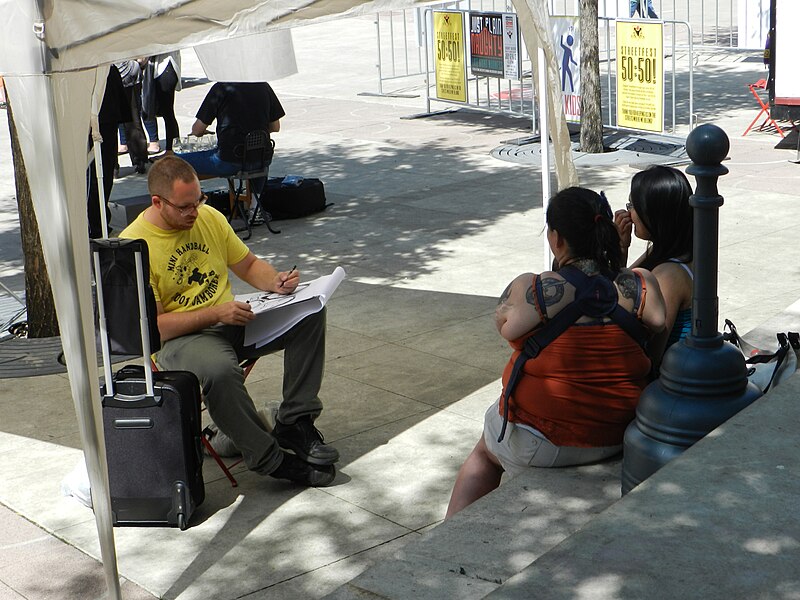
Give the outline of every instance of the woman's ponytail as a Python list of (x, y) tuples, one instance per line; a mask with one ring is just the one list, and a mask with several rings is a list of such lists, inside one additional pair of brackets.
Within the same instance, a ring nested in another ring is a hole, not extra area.
[(570, 187), (557, 193), (549, 202), (547, 210), (547, 222), (550, 228), (558, 231), (569, 246), (572, 258), (588, 258), (594, 260), (600, 269), (608, 275), (615, 275), (622, 267), (623, 260), (618, 231), (614, 223), (610, 206), (604, 194), (599, 194), (586, 188)]

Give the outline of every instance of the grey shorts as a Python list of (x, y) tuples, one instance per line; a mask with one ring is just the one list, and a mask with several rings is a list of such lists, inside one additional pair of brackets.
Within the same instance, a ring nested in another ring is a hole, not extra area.
[(535, 433), (528, 428), (508, 422), (504, 438), (501, 442), (497, 442), (503, 423), (503, 418), (499, 411), (499, 399), (486, 410), (484, 422), (484, 440), (488, 449), (498, 460), (509, 476), (516, 476), (529, 467), (538, 467), (545, 468), (571, 466), (596, 462), (613, 456), (621, 451), (622, 445), (606, 447), (571, 447), (554, 445), (540, 432)]

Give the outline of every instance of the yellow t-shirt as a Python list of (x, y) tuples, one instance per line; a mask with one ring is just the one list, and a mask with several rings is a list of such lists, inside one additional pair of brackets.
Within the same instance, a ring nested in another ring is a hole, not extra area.
[(249, 249), (236, 235), (223, 215), (212, 207), (202, 206), (191, 230), (163, 230), (145, 220), (143, 212), (119, 236), (123, 238), (143, 239), (147, 242), (149, 250), (150, 280), (156, 300), (161, 302), (166, 312), (194, 310), (198, 308), (212, 306), (234, 300), (228, 275), (228, 267), (241, 261), (248, 255)]

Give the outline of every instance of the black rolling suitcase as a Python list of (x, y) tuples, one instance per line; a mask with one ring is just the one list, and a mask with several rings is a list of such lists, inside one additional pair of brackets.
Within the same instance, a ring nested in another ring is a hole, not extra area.
[[(204, 500), (199, 382), (195, 374), (184, 371), (152, 371), (150, 367), (151, 339), (147, 323), (156, 319), (154, 304), (150, 297), (148, 252), (145, 240), (92, 240), (104, 374), (107, 385), (102, 388), (102, 408), (113, 522), (115, 526), (142, 525), (167, 525), (185, 529), (194, 511)], [(125, 366), (112, 376), (110, 358), (111, 351), (115, 353), (143, 355), (143, 366)], [(140, 316), (139, 336), (131, 340), (130, 328), (119, 327), (119, 323), (135, 321), (137, 312)]]

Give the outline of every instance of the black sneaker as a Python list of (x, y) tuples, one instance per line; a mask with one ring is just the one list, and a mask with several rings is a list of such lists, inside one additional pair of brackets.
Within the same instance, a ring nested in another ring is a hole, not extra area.
[(314, 487), (323, 487), (331, 484), (335, 478), (336, 474), (335, 467), (332, 465), (321, 466), (309, 464), (292, 454), (283, 451), (283, 459), (280, 465), (268, 476), (279, 479), (285, 479), (303, 485)]
[(324, 444), (324, 438), (314, 425), (310, 415), (299, 418), (293, 425), (286, 425), (277, 420), (272, 434), (282, 448), (291, 450), (306, 462), (316, 465), (329, 465), (339, 461), (339, 453), (334, 447)]

